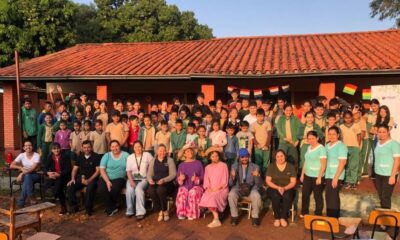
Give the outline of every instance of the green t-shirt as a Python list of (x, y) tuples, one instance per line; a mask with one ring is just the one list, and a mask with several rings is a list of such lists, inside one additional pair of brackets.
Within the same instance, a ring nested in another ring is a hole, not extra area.
[[(336, 173), (339, 166), (340, 160), (347, 160), (348, 152), (348, 150), (344, 143), (340, 141), (339, 141), (334, 144), (330, 146), (329, 143), (325, 146), (326, 151), (327, 155), (327, 165), (325, 174), (325, 178), (329, 179), (333, 179)], [(345, 175), (345, 171), (342, 171), (341, 175), (339, 177), (340, 180), (343, 180)]]
[(126, 165), (127, 159), (129, 155), (127, 152), (122, 151), (120, 156), (119, 159), (114, 159), (111, 152), (106, 153), (102, 158), (100, 164), (100, 168), (104, 168), (106, 171), (107, 175), (110, 180), (113, 180), (119, 178), (125, 178), (126, 176)]
[(26, 132), (28, 136), (36, 136), (37, 134), (37, 115), (36, 110), (32, 109), (33, 108), (29, 109), (29, 110), (24, 107), (22, 107), (22, 125), (23, 131), (25, 131)]
[(320, 144), (319, 145), (319, 146), (311, 150), (311, 146), (309, 146), (307, 151), (305, 155), (305, 164), (304, 162), (305, 174), (309, 177), (314, 177), (314, 178), (318, 177), (320, 170), (321, 166), (321, 162), (320, 159), (325, 158), (326, 158), (326, 151), (324, 146)]
[(383, 144), (377, 143), (374, 153), (375, 153), (375, 173), (382, 176), (390, 176), (393, 168), (394, 159), (392, 158), (396, 157), (400, 157), (400, 145), (397, 141), (390, 139), (392, 140), (390, 140)]

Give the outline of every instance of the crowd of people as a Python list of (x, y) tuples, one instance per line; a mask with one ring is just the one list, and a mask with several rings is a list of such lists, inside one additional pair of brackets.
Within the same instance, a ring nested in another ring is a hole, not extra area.
[(314, 215), (323, 215), (325, 189), (326, 216), (340, 217), (340, 188), (355, 189), (363, 176), (374, 178), (381, 208), (391, 208), (391, 198), (397, 178), (400, 159), (400, 144), (390, 137), (393, 119), (387, 106), (381, 106), (376, 99), (351, 105), (334, 98), (329, 100), (322, 96), (303, 103), (299, 114), (294, 114), (294, 108), (283, 98), (279, 96), (274, 104), (271, 100), (240, 98), (237, 88), (231, 94), (231, 99), (224, 105), (221, 100), (210, 101), (206, 106), (203, 93), (198, 93), (196, 103), (192, 105), (182, 104), (178, 98), (174, 98), (170, 106), (167, 101), (152, 105), (146, 112), (138, 101), (114, 101), (111, 109), (107, 109), (107, 102), (100, 100), (89, 100), (86, 94), (70, 94), (46, 103), (38, 116), (30, 99), (24, 99), (22, 109), (23, 151), (13, 162), (10, 167), (20, 171), (17, 181), (22, 182), (22, 191), (18, 201), (19, 208), (35, 201), (33, 184), (41, 179), (38, 173), (39, 169), (43, 171), (46, 189), (53, 189), (53, 197), (59, 200), (61, 207), (60, 215), (79, 211), (76, 193), (85, 188), (84, 208), (87, 215), (93, 215), (93, 205), (97, 195), (102, 196), (105, 203), (106, 212), (110, 217), (120, 210), (118, 201), (124, 189), (126, 197), (126, 216), (142, 220), (146, 215), (146, 200), (149, 196), (159, 221), (169, 221), (168, 199), (172, 196), (175, 200), (177, 218), (192, 220), (199, 218), (203, 208), (212, 213), (213, 220), (207, 227), (219, 227), (221, 215), (229, 205), (232, 225), (238, 224), (238, 202), (245, 197), (252, 205), (251, 217), (254, 226), (259, 226), (259, 219), (265, 195), (271, 200), (275, 220), (274, 226), (286, 227), (290, 209), (298, 188), (302, 192), (300, 217), (309, 214), (310, 196), (313, 192), (315, 203)]

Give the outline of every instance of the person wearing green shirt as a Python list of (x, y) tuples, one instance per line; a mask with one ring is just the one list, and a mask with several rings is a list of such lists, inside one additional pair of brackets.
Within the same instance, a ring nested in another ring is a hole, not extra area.
[(293, 110), (292, 105), (286, 104), (283, 109), (283, 114), (278, 120), (276, 126), (277, 131), (279, 139), (279, 149), (281, 149), (285, 152), (287, 157), (287, 161), (295, 166), (299, 165), (298, 160), (298, 156), (297, 147), (299, 143), (297, 137), (297, 133), (299, 128), (301, 124), (297, 117), (293, 116)]
[(323, 198), (322, 194), (323, 190), (323, 179), (326, 167), (326, 162), (327, 156), (326, 152), (325, 147), (318, 142), (318, 135), (316, 131), (311, 131), (307, 133), (307, 138), (310, 145), (305, 155), (305, 162), (302, 171), (301, 175), (300, 180), (303, 184), (302, 193), (302, 208), (300, 217), (302, 217), (306, 214), (309, 214), (310, 196), (312, 192), (315, 200), (315, 208), (314, 215), (322, 215), (323, 205)]
[(325, 147), (327, 155), (327, 163), (325, 175), (326, 184), (325, 195), (327, 209), (326, 211), (328, 217), (340, 218), (340, 198), (339, 194), (342, 183), (344, 179), (345, 172), (344, 170), (347, 160), (348, 150), (344, 143), (339, 140), (340, 136), (340, 130), (337, 126), (333, 126), (328, 129), (328, 137), (327, 135), (328, 142)]
[(32, 142), (33, 147), (33, 151), (36, 151), (37, 147), (37, 132), (38, 134), (37, 127), (37, 114), (36, 110), (32, 107), (32, 100), (28, 98), (25, 98), (24, 101), (22, 109), (22, 128), (23, 138), (28, 140)]
[(70, 129), (72, 131), (74, 130), (73, 125), (73, 124), (70, 120), (70, 115), (67, 111), (63, 111), (61, 114), (60, 121), (57, 121), (53, 126), (53, 131), (54, 133), (58, 131), (59, 129), (60, 131), (60, 127), (59, 126), (61, 121), (65, 121), (67, 124), (67, 129)]
[(377, 190), (380, 201), (381, 207), (387, 209), (391, 209), (391, 198), (398, 176), (398, 172), (400, 164), (400, 144), (395, 140), (391, 139), (390, 134), (389, 127), (386, 125), (379, 125), (377, 131), (378, 140), (377, 144), (374, 149), (375, 159), (375, 163), (374, 168), (376, 176), (375, 182), (375, 186)]
[(178, 153), (186, 143), (186, 132), (183, 128), (183, 124), (182, 120), (178, 119), (175, 124), (175, 131), (171, 133), (171, 150), (173, 154), (173, 157), (176, 163), (178, 162)]
[(53, 124), (52, 125), (53, 117), (51, 113), (46, 113), (44, 119), (44, 123), (40, 125), (38, 129), (37, 142), (38, 147), (40, 155), (41, 155), (41, 161), (42, 165), (46, 165), (48, 160), (48, 156), (50, 153), (50, 147), (54, 139)]
[(127, 159), (129, 155), (127, 152), (121, 151), (120, 143), (116, 140), (112, 140), (109, 145), (111, 151), (105, 154), (102, 158), (100, 164), (100, 171), (101, 177), (98, 184), (99, 188), (99, 192), (101, 192), (105, 198), (106, 204), (106, 213), (111, 216), (118, 212), (117, 202), (120, 196), (121, 190), (125, 187), (126, 183), (126, 165)]
[(300, 125), (299, 129), (297, 133), (297, 137), (300, 142), (300, 162), (299, 169), (301, 169), (304, 163), (305, 157), (305, 153), (306, 153), (309, 146), (309, 144), (307, 138), (307, 134), (308, 132), (313, 130), (317, 132), (318, 136), (319, 139), (323, 139), (323, 134), (321, 129), (318, 124), (315, 123), (315, 117), (313, 112), (309, 111), (304, 114), (305, 119), (305, 123)]

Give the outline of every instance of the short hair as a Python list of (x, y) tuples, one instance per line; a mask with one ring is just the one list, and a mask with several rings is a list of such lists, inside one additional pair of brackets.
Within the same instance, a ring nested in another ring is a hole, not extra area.
[(256, 114), (257, 115), (261, 115), (265, 116), (265, 111), (263, 109), (259, 108), (258, 107)]
[(59, 125), (63, 124), (67, 125), (67, 121), (63, 120), (60, 120)]
[(210, 102), (209, 100), (209, 106), (212, 107), (216, 107), (216, 101), (215, 100), (211, 100)]
[(32, 104), (32, 100), (29, 98), (24, 98), (23, 103), (29, 102), (28, 103)]
[(189, 122), (191, 123), (188, 123), (187, 128), (192, 127), (192, 128), (196, 128), (195, 124), (193, 122)]
[(351, 111), (347, 110), (345, 112), (344, 110), (343, 117), (344, 117), (348, 115), (352, 117), (353, 117), (353, 113)]
[(386, 124), (380, 124), (376, 127), (379, 129), (379, 128), (383, 128), (387, 130), (388, 132), (389, 130), (389, 126)]
[(244, 121), (240, 122), (240, 127), (249, 127), (250, 126), (248, 121)]
[(306, 116), (310, 114), (311, 114), (314, 118), (315, 114), (313, 111), (309, 111), (305, 113), (304, 116)]
[(61, 145), (57, 142), (53, 142), (51, 145), (51, 149), (55, 149), (56, 148), (60, 149), (61, 147)]
[(316, 137), (317, 139), (318, 137), (318, 135), (316, 131), (312, 130), (307, 133), (307, 137), (312, 136)]
[(53, 115), (50, 113), (45, 113), (45, 116), (43, 117), (51, 116), (49, 117), (53, 118)]
[(138, 117), (136, 115), (133, 115), (129, 116), (129, 121), (138, 120)]
[(175, 124), (183, 124), (183, 121), (181, 119), (177, 119), (179, 120), (176, 120)]
[(118, 146), (120, 146), (120, 142), (119, 141), (114, 139), (115, 140), (112, 140), (110, 141), (109, 145), (110, 147), (113, 143), (117, 143)]
[(89, 140), (84, 140), (82, 143), (82, 147), (84, 145), (88, 145), (92, 146), (92, 142)]
[(95, 124), (98, 124), (103, 125), (103, 121), (101, 119), (97, 119), (95, 122)]
[(323, 108), (324, 108), (324, 107), (323, 103), (319, 102), (318, 101), (315, 105), (315, 108), (320, 108), (318, 107)]
[(205, 94), (202, 92), (201, 92), (197, 94), (197, 98), (200, 97), (204, 99), (205, 98)]
[(293, 108), (292, 105), (288, 104), (285, 104), (283, 108), (285, 111), (288, 107)]
[(332, 98), (329, 102), (329, 106), (338, 105), (339, 103), (338, 99), (336, 98)]
[(255, 101), (251, 101), (249, 105), (250, 107), (254, 106), (255, 108), (257, 105), (257, 103)]
[(203, 125), (199, 125), (198, 128), (198, 130), (202, 128), (205, 130), (206, 130), (206, 127)]
[(337, 112), (336, 114), (337, 111), (330, 111), (329, 113), (328, 111), (327, 118), (327, 119), (331, 118), (335, 118), (336, 120), (336, 116)]
[(228, 123), (226, 127), (226, 129), (234, 129), (232, 130), (236, 129), (236, 126), (231, 123)]
[(380, 105), (380, 103), (378, 99), (372, 99), (371, 101), (371, 105), (372, 104)]
[(340, 130), (339, 127), (335, 126), (331, 126), (330, 128), (329, 126), (328, 133), (330, 131), (334, 131), (339, 135), (340, 134)]
[(72, 123), (75, 124), (76, 124), (80, 126), (82, 125), (81, 121), (77, 120), (76, 120)]
[(120, 112), (115, 110), (113, 112), (112, 110), (111, 117), (117, 116), (118, 117), (120, 117)]
[(85, 120), (83, 123), (84, 125), (87, 124), (90, 126), (92, 125), (92, 122), (89, 120)]
[(168, 122), (165, 120), (161, 120), (160, 124), (161, 126), (166, 125), (168, 125)]

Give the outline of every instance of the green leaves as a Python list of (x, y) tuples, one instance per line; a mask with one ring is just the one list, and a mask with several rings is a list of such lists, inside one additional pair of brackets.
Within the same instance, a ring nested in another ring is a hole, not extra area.
[(202, 39), (213, 38), (212, 31), (208, 26), (199, 24), (193, 12), (187, 11), (181, 12), (176, 5), (169, 5), (163, 0), (95, 0), (96, 5), (77, 4), (69, 0), (0, 0), (0, 66), (3, 67), (14, 63), (13, 55), (14, 49), (18, 50), (22, 59), (28, 59), (61, 50), (77, 43), (126, 42), (153, 41), (168, 41)]
[(391, 19), (396, 19), (397, 27), (400, 28), (400, 0), (372, 0), (370, 4), (371, 12), (371, 16), (373, 17), (378, 16), (380, 21), (388, 18)]

